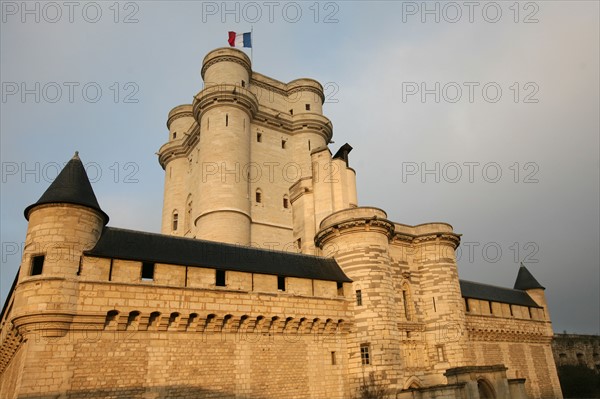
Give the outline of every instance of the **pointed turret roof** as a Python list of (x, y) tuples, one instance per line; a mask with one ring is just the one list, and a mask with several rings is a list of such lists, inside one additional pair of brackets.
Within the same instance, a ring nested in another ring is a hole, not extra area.
[(524, 290), (533, 289), (545, 289), (535, 278), (527, 268), (521, 263), (521, 265), (519, 269), (517, 278), (515, 282), (514, 289)]
[(109, 217), (100, 207), (97, 200), (86, 172), (77, 152), (75, 154), (40, 198), (37, 202), (27, 207), (24, 212), (26, 220), (29, 220), (29, 212), (38, 205), (56, 203), (65, 203), (85, 206), (93, 209), (99, 212), (104, 218), (104, 224), (108, 223)]

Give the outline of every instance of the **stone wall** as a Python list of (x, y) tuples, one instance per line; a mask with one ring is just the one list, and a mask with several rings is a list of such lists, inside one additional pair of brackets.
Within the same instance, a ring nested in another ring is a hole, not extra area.
[(552, 348), (555, 362), (557, 366), (568, 365), (584, 365), (591, 369), (593, 369), (600, 373), (600, 335), (560, 334), (555, 334), (552, 343)]

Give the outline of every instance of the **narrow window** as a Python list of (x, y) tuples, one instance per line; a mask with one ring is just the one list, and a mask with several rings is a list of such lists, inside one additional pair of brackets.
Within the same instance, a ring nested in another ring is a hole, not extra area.
[(112, 281), (113, 264), (113, 260), (111, 257), (110, 261), (109, 272), (108, 281)]
[(286, 209), (290, 208), (289, 207), (289, 200), (286, 195), (285, 197), (284, 195), (283, 200), (283, 207)]
[(226, 121), (225, 126), (228, 126), (228, 114), (226, 114), (225, 123)]
[(362, 306), (362, 291), (360, 290), (356, 290), (356, 305), (358, 306)]
[(443, 345), (439, 345), (435, 348), (437, 348), (438, 361), (440, 362), (444, 362), (445, 360), (444, 348)]
[(311, 148), (311, 143), (309, 139), (308, 141), (308, 149), (310, 152)]
[(155, 264), (150, 262), (143, 262), (142, 266), (141, 277), (142, 281), (150, 281), (154, 280), (154, 274)]
[(302, 239), (300, 238), (298, 238), (296, 242), (297, 244), (298, 249), (301, 250), (302, 248)]
[(211, 129), (210, 128), (210, 118), (207, 118), (207, 130)]
[(82, 268), (83, 258), (81, 255), (79, 259), (78, 269), (76, 273), (76, 275), (80, 276), (81, 274)]
[(285, 277), (283, 276), (278, 276), (277, 285), (278, 283), (278, 290), (283, 291), (287, 290), (286, 289), (285, 281)]
[(172, 218), (172, 229), (173, 231), (177, 231), (178, 227), (178, 213), (176, 212), (174, 212)]
[(262, 133), (257, 133), (257, 142), (260, 142), (258, 143), (262, 142)]
[(30, 275), (32, 276), (37, 275), (41, 275), (42, 273), (45, 256), (43, 255), (38, 255), (40, 256), (35, 256), (32, 258)]
[(331, 353), (331, 363), (332, 365), (336, 365), (337, 364), (336, 359), (336, 353), (337, 352), (333, 351)]
[(255, 194), (255, 199), (256, 203), (262, 203), (262, 194), (260, 190), (257, 190)]
[(343, 296), (344, 294), (343, 283), (341, 282), (337, 282), (337, 292), (338, 296)]
[(176, 139), (177, 135), (177, 132), (173, 132), (173, 139)]
[(407, 298), (407, 294), (406, 290), (402, 290), (402, 300), (403, 298), (405, 316), (406, 320), (410, 320), (409, 304)]
[(370, 357), (369, 344), (361, 344), (360, 346), (361, 364), (363, 365), (367, 365), (371, 364), (370, 359)]
[(290, 115), (293, 115), (293, 109), (290, 109), (289, 111)]
[(306, 111), (310, 111), (310, 104), (305, 104), (305, 109)]
[(245, 83), (246, 84), (244, 80), (241, 80), (241, 87), (245, 87)]
[(492, 301), (490, 301), (488, 302), (489, 306), (489, 310), (490, 314), (493, 314), (493, 308)]
[(218, 286), (226, 286), (226, 280), (225, 271), (223, 270), (216, 270), (216, 276), (215, 285)]
[[(468, 303), (468, 298), (464, 298), (465, 304), (465, 308), (466, 312), (470, 312), (469, 301)], [(511, 307), (511, 311), (512, 313), (512, 309)]]
[(286, 140), (282, 140), (281, 143), (281, 148), (284, 149), (286, 148), (286, 144), (287, 144)]

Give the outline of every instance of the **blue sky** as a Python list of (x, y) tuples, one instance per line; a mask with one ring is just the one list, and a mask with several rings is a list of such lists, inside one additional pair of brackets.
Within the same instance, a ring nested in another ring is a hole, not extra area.
[(37, 200), (56, 175), (57, 168), (79, 150), (102, 208), (110, 215), (112, 226), (159, 232), (164, 174), (154, 154), (167, 138), (166, 118), (171, 107), (189, 102), (202, 87), (199, 67), (206, 52), (227, 45), (227, 31), (254, 31), (253, 70), (286, 82), (301, 77), (317, 78), (326, 88), (327, 101), (323, 110), (334, 124), (334, 151), (346, 141), (355, 147), (349, 159), (357, 174), (360, 205), (383, 207), (393, 221), (408, 224), (442, 221), (450, 223), (462, 237), (459, 264), (460, 278), (507, 286), (513, 284), (521, 260), (546, 288), (555, 331), (600, 333), (599, 177), (599, 7), (597, 2), (507, 2), (477, 2), (472, 11), (462, 3), (427, 2), (428, 14), (421, 2), (274, 2), (271, 18), (267, 3), (167, 1), (105, 2), (76, 2), (70, 22), (68, 8), (61, 3), (27, 2), (27, 13), (20, 2), (3, 1), (0, 44), (2, 93), (0, 130), (2, 167), (1, 204), (2, 260), (0, 298), (4, 301), (18, 267), (26, 229), (23, 208)]

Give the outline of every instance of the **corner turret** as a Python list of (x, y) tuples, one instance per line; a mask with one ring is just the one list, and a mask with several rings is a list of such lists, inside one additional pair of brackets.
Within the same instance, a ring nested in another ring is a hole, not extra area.
[(543, 307), (544, 314), (543, 315), (544, 320), (550, 321), (550, 317), (548, 311), (547, 302), (545, 296), (545, 287), (540, 284), (526, 267), (521, 263), (516, 280), (513, 288), (524, 291), (541, 307)]
[(69, 275), (75, 275), (78, 269), (80, 256), (83, 251), (92, 248), (98, 240), (103, 228), (108, 222), (109, 218), (99, 205), (84, 167), (77, 152), (67, 164), (37, 202), (27, 207), (24, 212), (25, 217), (29, 222), (21, 270), (20, 280), (39, 274), (60, 276)]
[(15, 294), (13, 323), (22, 336), (38, 330), (45, 330), (46, 336), (63, 336), (68, 330), (75, 311), (74, 293), (77, 289), (81, 260), (84, 251), (94, 247), (109, 219), (108, 215), (100, 208), (86, 172), (77, 152), (37, 202), (26, 208), (24, 213), (28, 223), (26, 240)]

